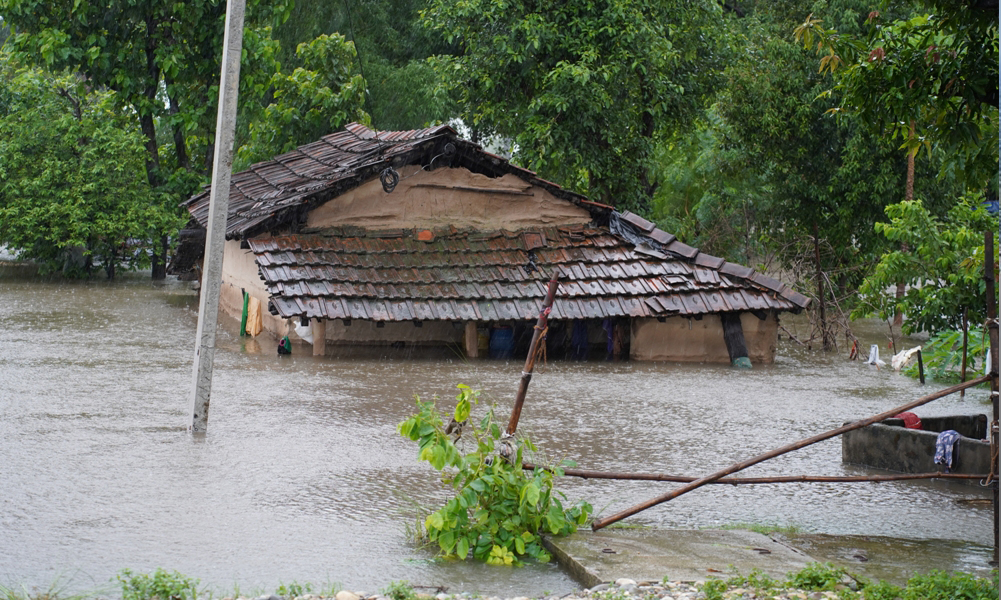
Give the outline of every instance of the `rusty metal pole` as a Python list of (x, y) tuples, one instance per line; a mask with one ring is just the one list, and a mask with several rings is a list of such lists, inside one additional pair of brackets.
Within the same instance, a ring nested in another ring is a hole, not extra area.
[(513, 435), (516, 431), (522, 408), (527, 392), (528, 385), (531, 379), (537, 352), (543, 333), (547, 326), (548, 318), (555, 296), (558, 285), (559, 272), (557, 268), (553, 274), (548, 286), (548, 291), (538, 318), (534, 330), (515, 401), (506, 431), (507, 435)]
[(985, 375), (961, 384), (957, 384), (869, 418), (842, 426), (836, 429), (804, 439), (735, 464), (727, 468), (696, 480), (671, 492), (637, 505), (606, 518), (594, 521), (591, 528), (595, 531), (642, 511), (675, 498), (688, 492), (759, 463), (865, 426), (881, 421), (961, 390), (990, 381), (992, 376)]
[[(810, 476), (806, 475), (751, 477), (735, 478), (725, 477), (711, 482), (711, 484), (743, 485), (750, 484), (815, 483), (874, 483), (931, 479), (982, 480), (987, 474), (971, 474), (931, 472), (929, 473), (913, 473), (890, 475), (844, 476)], [(696, 481), (697, 477), (682, 476), (663, 474), (607, 472), (568, 468), (560, 468), (565, 476), (586, 479), (671, 482), (680, 483), (688, 483)], [(522, 463), (523, 470), (553, 470), (548, 467), (543, 467), (530, 463)]]

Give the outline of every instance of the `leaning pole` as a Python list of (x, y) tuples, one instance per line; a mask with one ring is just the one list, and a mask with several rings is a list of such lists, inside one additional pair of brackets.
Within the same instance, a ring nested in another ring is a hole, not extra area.
[(205, 433), (207, 426), (222, 274), (222, 268), (232, 166), (245, 8), (245, 0), (230, 0), (227, 4), (215, 141), (209, 212), (202, 278), (191, 394), (191, 419), (189, 430), (193, 433)]

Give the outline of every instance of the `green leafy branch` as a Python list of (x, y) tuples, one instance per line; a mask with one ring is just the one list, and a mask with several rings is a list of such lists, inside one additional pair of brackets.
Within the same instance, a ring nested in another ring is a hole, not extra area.
[[(565, 535), (573, 532), (587, 521), (592, 509), (590, 505), (582, 501), (568, 508), (563, 505), (564, 494), (553, 489), (554, 477), (563, 476), (560, 467), (527, 471), (522, 468), (523, 450), (534, 452), (537, 448), (526, 438), (514, 439), (503, 435), (491, 408), (478, 424), (470, 422), (472, 406), (477, 403), (480, 392), (460, 383), (457, 403), (447, 427), (433, 400), (425, 402), (416, 397), (418, 412), (398, 426), (401, 435), (419, 444), (418, 459), (426, 461), (442, 474), (442, 481), (454, 489), (455, 493), (444, 506), (427, 516), (424, 523), (430, 541), (437, 544), (444, 556), (465, 559), (471, 555), (490, 564), (519, 565), (526, 556), (541, 562), (547, 562), (551, 557), (542, 544), (541, 534)], [(460, 440), (475, 445), (471, 451), (463, 453), (458, 445)], [(470, 433), (463, 438), (463, 430)]]

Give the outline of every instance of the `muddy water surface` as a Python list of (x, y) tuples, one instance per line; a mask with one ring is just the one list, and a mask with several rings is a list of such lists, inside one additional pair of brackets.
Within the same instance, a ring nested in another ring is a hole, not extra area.
[[(274, 340), (241, 340), (231, 319), (221, 323), (208, 435), (198, 440), (185, 433), (198, 301), (185, 283), (152, 284), (141, 275), (116, 283), (64, 284), (0, 274), (0, 584), (48, 585), (60, 577), (76, 590), (105, 586), (118, 570), (176, 569), (219, 591), (273, 591), (279, 583), (310, 582), (373, 591), (395, 580), (503, 596), (568, 592), (575, 584), (552, 564), (512, 570), (441, 561), (409, 544), (405, 531), (416, 503), (431, 503), (442, 497), (431, 470), (415, 462), (415, 448), (396, 434), (395, 426), (413, 410), (413, 395), (453, 397), (456, 382), (476, 386), (507, 415), (521, 369), (520, 362), (463, 361), (458, 357), (350, 357), (315, 359), (299, 346), (291, 357), (277, 357)], [(740, 372), (724, 366), (629, 363), (549, 363), (532, 381), (520, 425), (550, 457), (573, 457), (582, 468), (701, 475), (789, 442), (895, 406), (937, 388), (886, 372), (782, 342), (776, 364)], [(890, 483), (853, 485), (711, 486), (635, 516), (630, 523), (663, 527), (702, 527), (741, 523), (788, 525), (812, 533), (874, 535), (991, 545), (991, 512), (978, 489), (946, 483)], [(585, 498), (606, 515), (663, 493), (666, 484), (567, 480), (563, 487), (570, 499)], [(751, 469), (744, 474), (853, 474), (865, 471), (840, 464), (840, 442), (834, 439)], [(920, 415), (986, 411), (984, 392), (975, 391), (962, 400), (955, 396), (917, 410)], [(886, 344), (882, 328), (861, 326), (864, 342)]]

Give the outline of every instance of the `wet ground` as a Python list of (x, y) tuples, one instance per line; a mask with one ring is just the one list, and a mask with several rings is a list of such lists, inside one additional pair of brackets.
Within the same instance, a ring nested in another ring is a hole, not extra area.
[[(459, 355), (315, 358), (302, 346), (290, 357), (277, 357), (273, 339), (241, 340), (234, 320), (222, 319), (207, 438), (194, 440), (186, 431), (198, 301), (186, 283), (153, 283), (138, 275), (121, 282), (57, 283), (16, 277), (10, 268), (0, 273), (0, 584), (48, 585), (56, 578), (69, 579), (74, 590), (105, 586), (119, 569), (174, 568), (218, 590), (274, 590), (279, 583), (308, 582), (372, 591), (396, 580), (500, 596), (568, 592), (576, 584), (552, 564), (513, 570), (434, 560), (432, 553), (414, 548), (404, 532), (417, 503), (430, 504), (442, 497), (430, 468), (417, 463), (415, 448), (396, 434), (395, 426), (413, 411), (413, 394), (451, 399), (457, 382), (475, 386), (506, 415), (517, 387), (521, 362), (464, 361)], [(845, 360), (845, 353), (825, 355), (782, 340), (776, 364), (742, 372), (725, 366), (631, 363), (549, 363), (534, 376), (519, 426), (552, 458), (573, 457), (581, 468), (702, 475), (784, 444), (899, 405), (939, 387)], [(878, 484), (799, 484), (704, 488), (633, 517), (627, 523), (668, 528), (701, 528), (741, 523), (793, 526), (806, 533), (944, 540), (973, 550), (992, 544), (992, 516), (983, 491), (959, 484), (902, 482)], [(572, 499), (585, 498), (604, 516), (663, 493), (669, 484), (568, 480), (562, 487)], [(750, 469), (743, 474), (858, 474), (865, 470), (841, 465), (839, 440), (831, 440)], [(977, 390), (961, 400), (956, 395), (917, 410), (919, 415), (987, 412), (986, 392)], [(886, 342), (884, 325), (859, 325), (864, 344)]]

